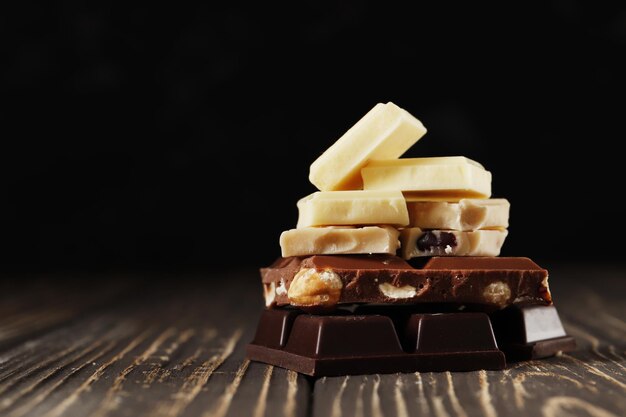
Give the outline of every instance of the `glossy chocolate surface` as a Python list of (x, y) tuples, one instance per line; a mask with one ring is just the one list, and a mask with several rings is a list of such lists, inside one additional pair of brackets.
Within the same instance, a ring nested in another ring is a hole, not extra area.
[(485, 310), (502, 308), (515, 304), (549, 305), (552, 301), (548, 285), (548, 272), (528, 258), (520, 257), (435, 257), (422, 264), (415, 262), (410, 263), (396, 256), (388, 255), (360, 255), (326, 256), (318, 255), (307, 257), (280, 258), (269, 267), (260, 269), (268, 306), (293, 304), (288, 293), (291, 283), (298, 272), (303, 270), (332, 271), (340, 279), (343, 286), (337, 304), (362, 303), (401, 304), (436, 303), (469, 304), (486, 306)]

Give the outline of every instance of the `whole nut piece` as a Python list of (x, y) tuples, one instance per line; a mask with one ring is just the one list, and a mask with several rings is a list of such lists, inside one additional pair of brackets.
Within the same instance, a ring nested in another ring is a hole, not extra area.
[(510, 288), (507, 283), (499, 281), (490, 284), (483, 290), (483, 294), (484, 300), (488, 303), (496, 305), (500, 307), (506, 306), (507, 302), (511, 296), (511, 292)]
[(313, 268), (308, 268), (299, 270), (290, 285), (287, 295), (292, 305), (302, 307), (322, 307), (326, 308), (335, 306), (338, 302), (340, 298), (343, 284), (339, 276), (333, 270), (325, 270), (319, 271)]
[(417, 294), (416, 288), (412, 286), (408, 285), (398, 287), (393, 285), (389, 283), (383, 283), (379, 285), (379, 289), (384, 296), (391, 299), (406, 299), (415, 297)]

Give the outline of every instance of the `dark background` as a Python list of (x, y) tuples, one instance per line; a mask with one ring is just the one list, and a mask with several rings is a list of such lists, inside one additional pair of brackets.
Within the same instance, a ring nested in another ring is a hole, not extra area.
[(479, 161), (492, 172), (494, 196), (510, 198), (512, 206), (510, 233), (503, 254), (530, 256), (540, 260), (610, 259), (623, 254), (624, 208), (618, 201), (624, 194), (624, 157), (617, 149), (625, 140), (626, 6), (567, 0), (536, 2), (501, 2), (493, 4), (435, 2), (410, 8), (385, 2), (300, 2), (285, 9), (259, 2), (256, 7), (200, 5), (135, 6), (105, 2), (94, 4), (7, 2), (1, 6), (2, 69), (0, 81), (1, 119), (1, 269), (10, 270), (224, 267), (233, 263), (260, 267), (279, 255), (279, 232), (295, 226), (297, 199), (315, 190), (308, 180), (308, 165), (378, 101), (393, 101), (422, 120), (430, 131), (406, 156), (464, 155)]

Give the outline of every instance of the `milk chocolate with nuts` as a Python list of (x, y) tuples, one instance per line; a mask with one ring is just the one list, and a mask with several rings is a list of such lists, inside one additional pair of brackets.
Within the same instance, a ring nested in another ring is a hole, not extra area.
[(483, 306), (487, 309), (499, 309), (515, 304), (551, 305), (552, 301), (548, 285), (548, 272), (526, 257), (432, 257), (423, 267), (415, 267), (399, 257), (391, 255), (361, 255), (317, 256), (280, 258), (271, 266), (261, 269), (262, 278), (267, 306), (291, 305), (310, 310), (318, 308), (328, 309), (339, 304), (366, 303), (398, 304), (447, 303), (462, 305)]

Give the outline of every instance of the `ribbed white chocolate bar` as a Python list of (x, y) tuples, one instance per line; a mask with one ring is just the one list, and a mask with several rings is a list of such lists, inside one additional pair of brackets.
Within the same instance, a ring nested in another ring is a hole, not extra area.
[(467, 232), (444, 230), (438, 230), (424, 231), (419, 228), (408, 228), (401, 231), (400, 235), (401, 245), (401, 256), (406, 259), (425, 256), (498, 256), (505, 239), (508, 233), (507, 230), (482, 230)]
[(482, 229), (506, 229), (508, 225), (510, 204), (506, 199), (462, 199), (458, 203), (438, 202), (408, 202), (407, 206), (409, 213), (410, 221), (409, 225), (423, 229), (436, 229), (470, 231)]
[(362, 189), (361, 168), (373, 159), (391, 159), (398, 158), (422, 137), (427, 132), (422, 123), (405, 110), (390, 102), (386, 104), (379, 103), (372, 109), (319, 157), (310, 167), (309, 180), (321, 191), (344, 190), (355, 190)]
[(373, 160), (361, 170), (364, 190), (402, 190), (409, 201), (445, 201), (456, 202), (464, 198), (488, 198), (491, 194), (491, 173), (483, 168), (479, 163), (464, 157), (434, 157), (430, 158), (415, 158), (380, 160)]
[(298, 201), (297, 205), (299, 212), (297, 228), (317, 226), (342, 225), (386, 225), (403, 226), (408, 224), (409, 220), (405, 199), (400, 191), (368, 191), (359, 190), (355, 191), (338, 191), (316, 192)]
[(355, 228), (330, 226), (332, 227), (309, 227), (289, 230), (282, 233), (280, 237), (280, 244), (283, 257), (296, 256), (304, 256), (320, 254), (330, 255), (341, 254), (395, 254), (399, 246), (399, 231), (391, 227), (367, 227)]

